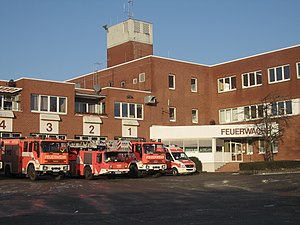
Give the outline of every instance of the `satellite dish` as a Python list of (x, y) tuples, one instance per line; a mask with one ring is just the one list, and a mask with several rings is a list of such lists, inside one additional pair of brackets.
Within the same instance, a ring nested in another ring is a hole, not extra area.
[(101, 88), (100, 84), (95, 84), (94, 87), (94, 89), (97, 94), (101, 92)]

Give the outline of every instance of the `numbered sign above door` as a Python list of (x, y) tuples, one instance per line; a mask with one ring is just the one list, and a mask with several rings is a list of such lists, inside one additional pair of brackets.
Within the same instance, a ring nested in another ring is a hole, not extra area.
[(59, 134), (59, 121), (61, 120), (59, 115), (53, 114), (40, 114), (40, 131), (38, 132), (45, 134)]
[(137, 120), (122, 120), (122, 137), (130, 137), (134, 138), (138, 137), (138, 128), (139, 124)]
[(83, 119), (83, 135), (90, 136), (100, 136), (100, 125), (102, 122), (101, 118), (98, 116), (84, 116)]

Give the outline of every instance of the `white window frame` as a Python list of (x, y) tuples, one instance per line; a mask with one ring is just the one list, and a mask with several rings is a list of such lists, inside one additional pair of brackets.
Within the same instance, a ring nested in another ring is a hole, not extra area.
[[(134, 103), (124, 102), (115, 102), (114, 104), (114, 108), (116, 104), (119, 104), (119, 115), (121, 116), (116, 116), (115, 113), (115, 108), (114, 111), (114, 118), (121, 119), (130, 119), (143, 120), (144, 113), (144, 109), (143, 104)], [(138, 106), (141, 107), (142, 111), (141, 113), (141, 117), (138, 117)], [(131, 106), (134, 105), (134, 115), (130, 114), (131, 111), (129, 110), (131, 109), (130, 106)], [(123, 104), (125, 109), (126, 107), (127, 111), (127, 115), (123, 116)]]
[[(176, 79), (174, 74), (169, 74), (168, 77), (168, 86), (170, 90), (175, 90), (176, 84)], [(170, 85), (170, 77), (172, 77), (173, 82), (173, 86), (171, 88)]]
[[(197, 85), (198, 87), (197, 82), (198, 84), (197, 78), (191, 78), (191, 92), (192, 92), (196, 93), (198, 90)], [(194, 89), (193, 86), (192, 81), (194, 80), (195, 84), (194, 85)]]
[(145, 82), (145, 73), (140, 73), (139, 76), (139, 81), (140, 83)]
[(297, 78), (300, 79), (300, 62), (297, 62), (296, 64)]
[[(169, 109), (169, 121), (172, 122), (176, 122), (176, 108), (174, 107), (169, 107), (168, 111)], [(173, 110), (173, 115), (175, 116), (171, 117), (171, 110)]]
[[(199, 114), (198, 113), (198, 109), (192, 109), (192, 123), (197, 124), (198, 124), (199, 120), (198, 116)], [(195, 113), (195, 117), (194, 115)]]
[[(282, 82), (289, 81), (291, 77), (290, 65), (289, 64), (285, 64), (287, 65), (278, 66), (270, 68), (268, 68), (268, 80), (269, 84), (279, 83)], [(285, 67), (288, 66), (289, 68), (289, 78), (285, 78), (284, 70), (284, 66)], [(282, 78), (281, 80), (277, 80), (277, 69), (280, 68), (281, 68)], [(271, 82), (270, 75), (270, 71), (273, 70), (274, 70), (274, 79), (276, 80), (272, 81)]]
[[(263, 71), (259, 70), (257, 71), (256, 71), (244, 73), (241, 75), (242, 83), (242, 85), (243, 89), (248, 88), (250, 88), (260, 86), (262, 85), (262, 72)], [(254, 74), (254, 83), (252, 86), (250, 83), (251, 78), (251, 74)], [(247, 76), (247, 81), (248, 85), (246, 87), (244, 80), (244, 76)], [(257, 83), (258, 79), (257, 79), (260, 74), (261, 78), (261, 83)]]
[[(31, 113), (32, 112), (39, 112), (46, 113), (59, 114), (63, 114), (63, 115), (67, 114), (67, 97), (61, 96), (55, 96), (45, 95), (35, 94), (31, 94), (31, 96), (37, 96), (37, 101), (38, 99), (37, 105), (38, 103), (38, 109), (36, 110), (32, 109), (31, 106), (32, 102), (30, 102)], [(51, 111), (50, 108), (50, 99), (52, 98), (56, 98), (56, 100), (57, 106), (56, 104), (57, 109), (56, 112)], [(41, 100), (42, 96), (43, 98), (47, 98), (47, 107), (46, 105), (47, 110), (41, 110)], [(60, 108), (59, 101), (61, 98), (64, 99), (65, 99), (65, 112), (60, 112)], [(32, 98), (29, 100), (32, 101)]]
[[(236, 81), (236, 76), (227, 76), (229, 77), (219, 78), (217, 83), (218, 89), (218, 93), (221, 93), (231, 91), (235, 91), (236, 89), (237, 84)], [(233, 84), (233, 77), (235, 80), (235, 87)], [(226, 83), (227, 78), (229, 81), (229, 83)]]
[(137, 84), (138, 83), (138, 79), (136, 78), (133, 79), (133, 84)]

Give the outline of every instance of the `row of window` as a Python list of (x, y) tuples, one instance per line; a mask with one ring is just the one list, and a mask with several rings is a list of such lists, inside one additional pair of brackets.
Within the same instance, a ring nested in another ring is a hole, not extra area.
[(129, 119), (127, 118), (134, 119), (143, 119), (143, 104), (130, 103), (122, 102), (115, 102), (114, 105), (114, 117), (116, 118), (120, 118)]
[(262, 104), (247, 106), (243, 107), (239, 107), (224, 109), (219, 110), (219, 119), (220, 123), (226, 123), (243, 121), (248, 120), (253, 120), (257, 119), (262, 118), (264, 117), (266, 113), (271, 116), (291, 115), (298, 114), (299, 103), (299, 99), (293, 99), (295, 100), (290, 100), (274, 102), (266, 105)]
[[(290, 80), (290, 65), (282, 65), (284, 66), (279, 66), (271, 68), (268, 69), (268, 80), (269, 84), (271, 84)], [(242, 87), (245, 88), (253, 87), (262, 85), (262, 70), (257, 70), (259, 71), (255, 71), (242, 74)], [(227, 77), (218, 79), (218, 92), (224, 92), (229, 91), (236, 90), (237, 86), (236, 83), (236, 76), (229, 76)], [(297, 69), (297, 78), (300, 79), (300, 63), (299, 61), (296, 65)]]
[(42, 112), (49, 112), (66, 114), (67, 112), (67, 99), (66, 97), (50, 96), (33, 94), (31, 96), (31, 111)]

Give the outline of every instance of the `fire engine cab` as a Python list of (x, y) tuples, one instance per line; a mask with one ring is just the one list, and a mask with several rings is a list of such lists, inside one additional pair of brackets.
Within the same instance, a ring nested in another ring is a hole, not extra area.
[(129, 170), (130, 168), (129, 175), (132, 177), (138, 177), (144, 174), (150, 173), (154, 173), (163, 172), (167, 168), (166, 161), (166, 155), (163, 143), (159, 142), (128, 142), (129, 149), (131, 153), (127, 159), (127, 161), (129, 164)]
[(55, 176), (59, 179), (62, 175), (67, 173), (69, 169), (68, 154), (67, 144), (66, 141), (57, 139), (47, 139), (33, 138), (29, 138), (1, 139), (1, 147), (3, 152), (2, 159), (4, 171), (7, 176), (24, 174), (28, 176), (31, 180), (35, 180), (41, 175), (50, 174)]
[(173, 145), (174, 146), (169, 145), (171, 146), (166, 146), (166, 156), (167, 168), (167, 172), (168, 172), (174, 175), (183, 174), (191, 174), (195, 172), (196, 171), (196, 167), (194, 162), (190, 160), (183, 150), (183, 149)]
[(95, 176), (104, 175), (108, 175), (110, 176), (120, 174), (127, 174), (129, 171), (128, 167), (128, 163), (124, 160), (127, 155), (127, 150), (118, 149), (116, 143), (94, 143), (89, 141), (77, 140), (69, 140), (69, 146), (70, 154), (69, 158), (70, 164), (70, 175), (77, 176), (83, 176), (87, 179), (92, 180)]

